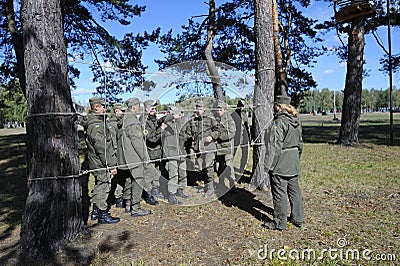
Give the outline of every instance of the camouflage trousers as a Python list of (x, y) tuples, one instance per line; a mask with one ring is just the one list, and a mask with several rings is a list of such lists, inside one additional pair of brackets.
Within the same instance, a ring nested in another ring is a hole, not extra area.
[(97, 171), (93, 172), (93, 174), (95, 178), (95, 182), (92, 195), (92, 203), (95, 203), (100, 210), (107, 210), (108, 208), (108, 202), (107, 202), (111, 188), (111, 181), (112, 177), (110, 173), (108, 171), (100, 170), (102, 171)]
[(168, 192), (171, 194), (176, 194), (178, 188), (185, 188), (187, 185), (186, 164), (184, 157), (180, 160), (170, 160), (166, 162), (166, 170), (167, 170), (169, 174), (168, 183)]
[(290, 177), (286, 177), (275, 175), (271, 175), (271, 190), (273, 198), (274, 212), (274, 220), (278, 229), (286, 229), (287, 220), (288, 204), (287, 199), (289, 198), (291, 209), (290, 218), (293, 223), (300, 225), (302, 225), (304, 221), (304, 207), (303, 200), (301, 192), (298, 181), (298, 176)]

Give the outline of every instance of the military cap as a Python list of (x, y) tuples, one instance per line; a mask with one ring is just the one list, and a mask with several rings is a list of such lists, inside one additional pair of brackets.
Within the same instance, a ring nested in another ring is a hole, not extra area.
[(170, 106), (169, 109), (170, 114), (174, 115), (177, 114), (183, 113), (183, 111), (180, 107), (174, 106)]
[(222, 101), (219, 101), (217, 102), (215, 107), (219, 109), (226, 109), (228, 108), (228, 104)]
[(96, 104), (106, 105), (106, 101), (103, 98), (99, 97), (93, 97), (89, 99), (89, 102), (92, 107), (95, 103)]
[(203, 101), (200, 100), (196, 102), (196, 107), (205, 107), (205, 105)]
[(244, 107), (245, 105), (244, 100), (240, 99), (237, 104), (237, 107)]
[(156, 106), (158, 104), (157, 101), (153, 100), (147, 100), (144, 102), (144, 106), (147, 107), (152, 106)]
[(286, 96), (282, 95), (278, 95), (276, 98), (275, 103), (280, 104), (285, 104), (290, 105), (291, 101), (291, 97)]
[(126, 99), (125, 103), (128, 108), (132, 107), (133, 105), (140, 104), (140, 102), (138, 98), (131, 98), (127, 100)]
[(127, 109), (127, 105), (123, 103), (114, 103), (113, 105), (113, 109), (115, 112), (115, 109), (120, 109), (121, 111), (125, 111)]

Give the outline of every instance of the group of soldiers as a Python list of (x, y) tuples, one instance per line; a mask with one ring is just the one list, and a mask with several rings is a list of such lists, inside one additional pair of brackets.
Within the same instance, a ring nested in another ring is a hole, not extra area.
[[(191, 117), (185, 117), (185, 111), (177, 106), (169, 107), (167, 115), (160, 118), (157, 114), (157, 101), (149, 100), (144, 102), (144, 112), (141, 112), (140, 102), (139, 98), (131, 98), (123, 103), (117, 103), (112, 106), (110, 112), (106, 112), (106, 101), (99, 97), (94, 97), (89, 100), (90, 110), (83, 123), (86, 135), (88, 165), (95, 179), (92, 195), (92, 205), (91, 220), (97, 220), (101, 224), (111, 224), (119, 222), (119, 218), (110, 215), (109, 210), (112, 202), (117, 208), (122, 208), (133, 217), (150, 215), (151, 211), (142, 208), (140, 203), (142, 199), (148, 204), (157, 205), (160, 199), (167, 199), (171, 205), (182, 205), (181, 199), (189, 199), (186, 191), (188, 172), (198, 172), (198, 178), (204, 182), (204, 197), (212, 197), (215, 193), (214, 175), (216, 171), (219, 180), (218, 184), (224, 184), (227, 179), (229, 184), (228, 189), (234, 192), (236, 180), (233, 165), (233, 158), (238, 146), (242, 145), (243, 158), (238, 172), (243, 172), (247, 158), (247, 150), (250, 133), (246, 113), (242, 111), (244, 106), (243, 101), (239, 101), (235, 111), (231, 114), (226, 103), (217, 100), (213, 107), (214, 114), (207, 112), (205, 102), (200, 100), (196, 102), (195, 109)], [(162, 193), (159, 183), (162, 179), (166, 180), (167, 193)]]

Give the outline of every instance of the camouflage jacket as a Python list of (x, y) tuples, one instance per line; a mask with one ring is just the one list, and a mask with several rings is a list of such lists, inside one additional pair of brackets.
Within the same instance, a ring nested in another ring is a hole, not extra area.
[(184, 124), (184, 120), (174, 120), (172, 115), (167, 115), (164, 122), (167, 126), (162, 132), (161, 136), (162, 136), (163, 157), (174, 157), (176, 158), (171, 158), (176, 160), (180, 159), (179, 155), (186, 155), (184, 147), (184, 141), (180, 132)]
[(117, 134), (118, 151), (117, 153), (119, 168), (126, 170), (130, 170), (138, 168), (143, 169), (143, 162), (148, 161), (148, 156), (143, 134), (143, 129), (141, 124), (135, 113), (127, 110), (124, 115), (122, 121), (118, 123), (119, 128), (118, 135)]
[(206, 137), (211, 136), (213, 139), (213, 141), (216, 141), (218, 137), (218, 124), (214, 117), (208, 115), (204, 115), (200, 116), (194, 115), (186, 122), (181, 131), (181, 136), (183, 140), (187, 141), (189, 148), (195, 151), (204, 151), (205, 142), (204, 141)]
[(302, 127), (298, 118), (290, 114), (286, 111), (280, 111), (274, 115), (274, 129), (273, 160), (270, 169), (274, 175), (277, 175), (289, 177), (300, 175), (300, 158), (303, 146), (302, 133)]
[(234, 139), (234, 143), (235, 147), (241, 144), (247, 144), (249, 143), (250, 135), (250, 131), (248, 119), (247, 115), (245, 111), (241, 111), (235, 110), (231, 115), (234, 121), (236, 126), (236, 130)]
[(143, 126), (145, 142), (147, 147), (148, 153), (151, 160), (161, 159), (162, 150), (161, 143), (161, 123), (157, 118), (155, 115), (151, 116), (147, 114), (142, 114), (139, 119), (141, 122)]
[(217, 150), (217, 155), (233, 154), (233, 150), (234, 138), (236, 131), (236, 126), (234, 121), (231, 115), (227, 113), (226, 113), (221, 117), (216, 117), (216, 121), (218, 122), (218, 127)]
[(108, 129), (111, 135), (112, 145), (115, 150), (116, 152), (117, 150), (117, 138), (118, 124), (118, 120), (119, 120), (114, 114), (110, 114), (109, 117), (106, 122)]
[(85, 129), (86, 135), (86, 142), (88, 149), (88, 163), (90, 169), (95, 169), (116, 166), (117, 162), (116, 152), (112, 145), (112, 139), (111, 134), (107, 127), (104, 120), (107, 115), (98, 114), (92, 111), (90, 111), (88, 115), (83, 124)]

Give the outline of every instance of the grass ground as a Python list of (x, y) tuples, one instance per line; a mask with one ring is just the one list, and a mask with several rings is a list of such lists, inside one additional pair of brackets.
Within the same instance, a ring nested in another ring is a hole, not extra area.
[[(389, 138), (388, 114), (374, 114), (362, 114), (359, 137), (364, 144), (353, 147), (335, 146), (340, 124), (333, 121), (331, 116), (301, 115), (304, 131), (305, 146), (301, 161), (302, 173), (300, 182), (305, 204), (305, 217), (307, 230), (301, 230), (288, 224), (288, 230), (280, 232), (269, 231), (261, 227), (262, 222), (272, 219), (272, 201), (259, 191), (248, 191), (246, 183), (242, 183), (237, 193), (228, 194), (207, 203), (193, 206), (173, 207), (163, 202), (155, 207), (142, 204), (153, 211), (152, 215), (141, 218), (132, 218), (119, 209), (111, 209), (112, 214), (121, 217), (121, 222), (115, 226), (101, 225), (89, 221), (90, 238), (77, 241), (71, 245), (71, 252), (50, 261), (40, 261), (37, 265), (379, 265), (395, 265), (400, 263), (400, 127), (400, 115), (395, 113), (395, 146), (387, 146)], [(21, 217), (26, 194), (24, 156), (24, 132), (0, 130), (0, 265), (12, 265), (23, 264), (19, 257), (18, 243)]]

